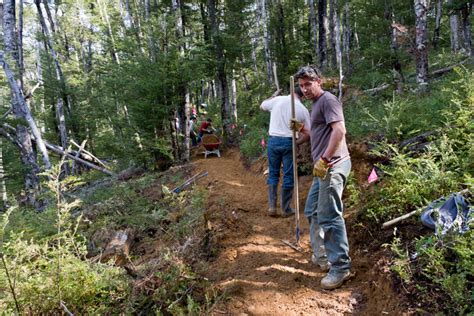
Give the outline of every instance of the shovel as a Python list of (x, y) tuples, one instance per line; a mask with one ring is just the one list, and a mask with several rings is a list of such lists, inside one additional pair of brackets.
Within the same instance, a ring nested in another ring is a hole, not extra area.
[[(292, 148), (293, 162), (294, 182), (295, 200), (294, 198), (295, 206), (295, 225), (296, 229), (295, 234), (295, 241), (291, 242), (284, 240), (282, 240), (283, 243), (293, 249), (299, 252), (304, 253), (304, 251), (300, 244), (300, 228), (299, 205), (299, 200), (298, 177), (298, 172), (296, 154), (296, 131), (293, 131), (292, 136)], [(296, 118), (295, 108), (294, 89), (294, 78), (292, 75), (290, 78), (290, 91), (291, 101), (292, 119)]]

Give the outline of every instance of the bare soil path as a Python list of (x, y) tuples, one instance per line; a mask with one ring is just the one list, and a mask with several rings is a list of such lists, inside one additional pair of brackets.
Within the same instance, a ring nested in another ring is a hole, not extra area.
[[(195, 156), (194, 163), (198, 170), (206, 170), (210, 175), (199, 182), (210, 190), (207, 208), (210, 221), (213, 226), (217, 256), (209, 261), (207, 278), (224, 291), (225, 297), (213, 310), (213, 315), (323, 315), (360, 314), (399, 314), (390, 282), (379, 274), (374, 268), (380, 260), (369, 255), (366, 250), (353, 247), (351, 255), (356, 276), (337, 290), (327, 291), (320, 288), (320, 280), (325, 274), (310, 262), (309, 228), (306, 220), (301, 214), (302, 245), (307, 253), (298, 253), (282, 243), (281, 239), (294, 240), (294, 218), (273, 218), (266, 215), (267, 206), (266, 179), (263, 173), (263, 166), (248, 169), (243, 166), (238, 150), (228, 150), (219, 158), (212, 156), (204, 159), (202, 155)], [(300, 210), (302, 215), (305, 199), (311, 181), (310, 177), (300, 177)], [(348, 230), (354, 229), (348, 225)]]

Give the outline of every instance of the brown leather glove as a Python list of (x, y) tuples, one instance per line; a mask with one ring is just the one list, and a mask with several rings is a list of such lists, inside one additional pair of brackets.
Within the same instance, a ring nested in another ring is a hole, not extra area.
[(298, 121), (294, 118), (293, 118), (290, 120), (289, 127), (292, 131), (299, 132), (303, 129), (304, 125), (304, 124)]
[(316, 177), (325, 178), (326, 175), (328, 171), (331, 166), (329, 162), (326, 161), (322, 158), (320, 158), (314, 166), (313, 171), (313, 176)]

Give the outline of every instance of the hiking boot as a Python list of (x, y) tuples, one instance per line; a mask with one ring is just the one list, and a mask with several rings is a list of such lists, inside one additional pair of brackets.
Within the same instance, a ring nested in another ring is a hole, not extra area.
[(321, 286), (323, 289), (330, 290), (335, 289), (341, 286), (344, 282), (345, 281), (349, 279), (351, 275), (350, 271), (348, 270), (349, 271), (339, 272), (332, 272), (330, 271), (321, 281)]
[(269, 203), (268, 214), (269, 216), (276, 217), (277, 215), (276, 202), (277, 204), (277, 186), (275, 185), (269, 185), (268, 188), (268, 199)]
[(290, 203), (292, 199), (293, 193), (293, 188), (286, 188), (282, 187), (281, 190), (281, 205), (282, 217), (287, 217), (291, 216), (295, 214), (295, 211), (290, 207)]
[(331, 264), (326, 260), (318, 260), (314, 254), (313, 254), (311, 258), (312, 263), (318, 266), (321, 271), (322, 269), (322, 272), (328, 272), (330, 269)]

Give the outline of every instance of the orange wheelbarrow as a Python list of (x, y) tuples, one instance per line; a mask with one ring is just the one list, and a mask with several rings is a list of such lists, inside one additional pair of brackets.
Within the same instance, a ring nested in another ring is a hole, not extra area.
[(211, 154), (216, 154), (219, 158), (220, 156), (220, 150), (221, 140), (216, 135), (210, 134), (204, 134), (201, 141), (203, 146), (205, 149), (204, 154), (206, 159), (208, 157), (207, 156)]

